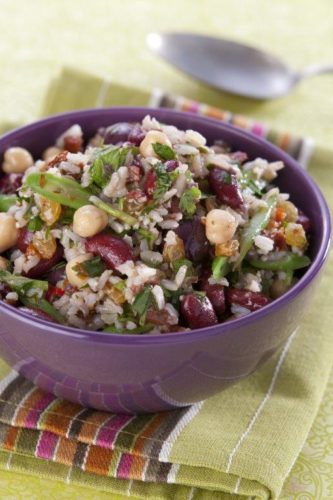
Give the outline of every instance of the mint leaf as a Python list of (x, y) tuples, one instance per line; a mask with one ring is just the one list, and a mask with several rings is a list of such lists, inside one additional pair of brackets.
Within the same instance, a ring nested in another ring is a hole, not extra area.
[(180, 209), (186, 214), (184, 215), (190, 216), (194, 215), (196, 211), (196, 202), (200, 201), (201, 195), (201, 190), (194, 186), (189, 189), (183, 193), (180, 199)]
[(150, 285), (146, 285), (144, 289), (137, 295), (132, 306), (132, 310), (139, 315), (140, 319), (140, 323), (143, 324), (144, 322), (146, 313), (148, 309), (152, 303), (153, 296), (152, 291), (152, 286)]
[(138, 154), (139, 150), (137, 147), (129, 146), (131, 147), (111, 147), (103, 148), (101, 152), (99, 152), (92, 165), (90, 169), (91, 178), (94, 183), (103, 189), (107, 185), (113, 172), (117, 170), (121, 166), (125, 163), (127, 156), (131, 151), (133, 155)]
[(166, 145), (160, 143), (156, 143), (152, 145), (154, 151), (161, 159), (166, 160), (172, 160), (176, 159), (176, 154), (174, 150), (170, 147)]
[(97, 277), (99, 276), (105, 271), (106, 267), (104, 263), (99, 256), (89, 260), (85, 261), (78, 264), (77, 266), (73, 267), (73, 270), (78, 274), (83, 274), (88, 276), (91, 278)]

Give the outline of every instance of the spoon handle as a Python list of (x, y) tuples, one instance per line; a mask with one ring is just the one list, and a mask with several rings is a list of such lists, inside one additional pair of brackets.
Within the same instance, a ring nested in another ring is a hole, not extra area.
[(299, 76), (301, 79), (318, 75), (326, 73), (333, 73), (333, 64), (314, 64), (306, 67), (302, 70), (300, 71)]

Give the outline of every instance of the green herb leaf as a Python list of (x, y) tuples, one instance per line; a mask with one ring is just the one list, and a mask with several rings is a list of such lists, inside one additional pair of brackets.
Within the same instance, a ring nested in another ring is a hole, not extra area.
[(140, 323), (143, 323), (144, 321), (145, 316), (148, 309), (152, 303), (153, 296), (152, 291), (152, 286), (150, 285), (146, 285), (144, 289), (137, 295), (132, 306), (132, 310), (139, 315), (140, 319)]
[(73, 270), (79, 274), (84, 274), (90, 277), (91, 278), (97, 277), (99, 276), (105, 271), (106, 267), (104, 263), (98, 255), (97, 257), (93, 258), (93, 259), (82, 262), (73, 268)]
[(15, 275), (3, 270), (0, 270), (0, 282), (6, 283), (8, 285), (15, 291), (20, 295), (24, 295), (33, 288), (40, 290), (42, 292), (48, 291), (48, 282), (40, 280), (35, 280), (25, 277), (19, 275)]
[(182, 259), (178, 259), (171, 262), (171, 268), (176, 272), (184, 265), (188, 266), (187, 267), (187, 273), (185, 274), (190, 274), (190, 276), (193, 272), (193, 266), (191, 261), (187, 259), (183, 258)]
[(276, 196), (270, 196), (267, 201), (267, 207), (259, 209), (255, 214), (250, 220), (248, 224), (244, 229), (241, 236), (240, 247), (240, 251), (239, 256), (236, 262), (234, 267), (235, 269), (239, 268), (243, 260), (248, 252), (251, 248), (253, 244), (254, 238), (266, 227), (268, 223), (274, 208), (277, 202)]
[(38, 309), (42, 311), (52, 318), (52, 319), (61, 324), (64, 324), (65, 322), (64, 318), (54, 306), (44, 298), (29, 297), (25, 296), (21, 296), (20, 299), (25, 306), (30, 307), (34, 309)]
[(100, 187), (103, 188), (107, 185), (110, 179), (112, 173), (125, 163), (127, 156), (131, 151), (133, 155), (138, 154), (139, 149), (133, 146), (127, 147), (118, 147), (115, 146), (104, 148), (99, 152), (92, 165), (90, 171), (92, 181)]
[(15, 205), (18, 200), (18, 197), (15, 195), (10, 195), (0, 194), (0, 212), (7, 212), (10, 207), (14, 205)]
[(292, 271), (306, 267), (310, 265), (311, 261), (308, 256), (301, 256), (291, 252), (289, 252), (279, 259), (274, 260), (270, 260), (248, 259), (251, 266), (257, 269), (269, 270), (274, 271)]
[(156, 235), (152, 233), (148, 230), (144, 228), (140, 228), (137, 230), (137, 234), (138, 234), (140, 238), (148, 240), (147, 241), (150, 249), (152, 249), (155, 241), (157, 237)]
[(154, 200), (159, 200), (168, 189), (170, 188), (172, 181), (170, 177), (163, 164), (160, 163), (155, 166), (156, 180), (156, 187), (153, 196)]
[(104, 202), (97, 197), (95, 196), (91, 196), (89, 200), (92, 203), (96, 206), (115, 218), (121, 220), (121, 221), (130, 225), (133, 225), (137, 223), (137, 219), (131, 215), (125, 212), (120, 210), (105, 202)]
[(197, 187), (193, 186), (191, 188), (187, 190), (181, 195), (180, 202), (180, 207), (183, 212), (188, 216), (191, 216), (195, 214), (196, 210), (196, 202), (200, 201), (201, 195), (201, 191)]
[(88, 204), (91, 193), (88, 189), (84, 188), (77, 182), (71, 179), (65, 177), (61, 177), (48, 173), (33, 172), (26, 177), (25, 185), (31, 188), (31, 190), (51, 200), (55, 201), (64, 206), (67, 206), (76, 209)]
[(65, 207), (62, 212), (62, 215), (60, 221), (62, 225), (68, 225), (72, 224), (75, 211), (76, 210), (70, 207)]
[(212, 272), (213, 278), (217, 280), (223, 277), (227, 274), (229, 270), (229, 266), (227, 257), (225, 256), (218, 256), (213, 259), (212, 266)]
[(40, 231), (43, 227), (44, 226), (44, 222), (38, 215), (32, 218), (31, 218), (27, 226), (27, 229), (32, 232)]
[(174, 150), (170, 147), (166, 145), (160, 143), (156, 143), (152, 145), (154, 151), (161, 159), (166, 160), (172, 160), (176, 159), (176, 154)]

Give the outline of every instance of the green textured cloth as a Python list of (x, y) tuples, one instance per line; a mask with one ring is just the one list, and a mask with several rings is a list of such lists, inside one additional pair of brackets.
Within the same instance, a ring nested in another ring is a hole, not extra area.
[[(169, 483), (144, 483), (138, 480), (128, 481), (74, 471), (70, 480), (74, 483), (91, 486), (118, 494), (129, 494), (135, 497), (158, 499), (176, 498), (229, 498), (230, 493), (259, 498), (277, 497), (306, 439), (319, 407), (329, 375), (333, 357), (333, 341), (331, 331), (331, 318), (333, 263), (331, 258), (323, 274), (322, 282), (314, 297), (313, 303), (297, 333), (289, 340), (283, 350), (247, 379), (206, 401), (200, 410), (179, 428), (176, 436), (170, 436), (161, 453), (161, 460), (174, 464), (174, 473)], [(149, 93), (103, 81), (100, 77), (67, 68), (51, 85), (41, 112), (43, 116), (73, 109), (105, 105), (148, 105), (152, 98)], [(0, 454), (0, 467), (63, 480), (68, 478), (68, 467), (60, 464), (44, 462), (21, 452), (12, 454), (10, 458), (4, 450)], [(333, 203), (333, 154), (320, 148), (314, 151), (310, 166), (310, 172), (320, 185), (332, 209)]]

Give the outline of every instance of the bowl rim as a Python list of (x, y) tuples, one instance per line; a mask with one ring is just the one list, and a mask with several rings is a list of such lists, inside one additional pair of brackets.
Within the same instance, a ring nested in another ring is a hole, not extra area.
[(18, 316), (27, 323), (45, 328), (54, 333), (101, 343), (110, 344), (142, 345), (164, 343), (169, 344), (200, 340), (209, 336), (222, 335), (241, 327), (247, 326), (282, 308), (289, 302), (295, 299), (301, 291), (309, 285), (320, 271), (328, 256), (331, 238), (331, 219), (329, 209), (322, 193), (316, 183), (305, 169), (293, 158), (287, 153), (268, 141), (246, 130), (215, 119), (188, 112), (184, 112), (166, 108), (113, 106), (106, 108), (92, 108), (69, 111), (47, 117), (5, 133), (0, 138), (0, 144), (13, 136), (17, 139), (21, 134), (25, 134), (50, 123), (72, 118), (73, 120), (96, 114), (106, 115), (113, 112), (126, 114), (136, 112), (144, 117), (146, 115), (163, 114), (172, 124), (172, 118), (187, 119), (199, 123), (203, 126), (208, 125), (231, 132), (239, 137), (243, 137), (276, 155), (279, 159), (295, 168), (310, 188), (320, 208), (323, 226), (322, 236), (317, 254), (307, 271), (295, 285), (283, 295), (266, 306), (245, 316), (212, 326), (193, 330), (189, 332), (176, 332), (161, 334), (142, 335), (116, 334), (81, 329), (64, 325), (59, 325), (33, 316), (5, 303), (0, 300), (0, 311), (13, 317)]

